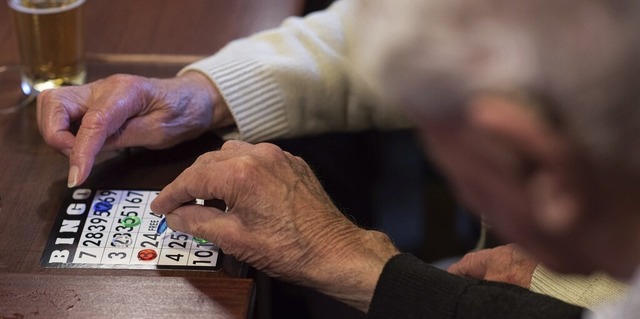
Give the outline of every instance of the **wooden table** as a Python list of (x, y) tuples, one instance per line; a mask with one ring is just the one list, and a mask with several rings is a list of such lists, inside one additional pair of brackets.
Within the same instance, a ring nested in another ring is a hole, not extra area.
[[(0, 318), (42, 317), (89, 318), (120, 317), (150, 318), (167, 317), (246, 318), (251, 316), (255, 288), (252, 279), (242, 278), (241, 268), (232, 263), (221, 272), (78, 269), (45, 269), (40, 267), (39, 261), (66, 187), (68, 160), (44, 143), (38, 131), (35, 120), (35, 108), (33, 104), (15, 113), (0, 116)], [(85, 4), (86, 42), (88, 54), (88, 81), (116, 73), (128, 73), (158, 77), (170, 77), (186, 64), (213, 53), (231, 40), (279, 24), (283, 18), (301, 12), (304, 3), (298, 0), (90, 0)], [(138, 149), (101, 154), (86, 186), (158, 189), (170, 182), (200, 154), (213, 149), (221, 143), (212, 133), (206, 135), (168, 150), (154, 151)], [(0, 65), (18, 63), (18, 54), (14, 32), (6, 2), (0, 2)]]

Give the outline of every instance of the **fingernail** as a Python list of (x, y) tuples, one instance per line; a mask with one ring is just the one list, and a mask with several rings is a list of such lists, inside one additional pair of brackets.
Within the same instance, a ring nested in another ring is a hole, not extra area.
[(78, 167), (74, 165), (70, 167), (68, 181), (68, 188), (72, 188), (76, 186), (77, 184), (78, 175), (79, 171), (79, 167)]

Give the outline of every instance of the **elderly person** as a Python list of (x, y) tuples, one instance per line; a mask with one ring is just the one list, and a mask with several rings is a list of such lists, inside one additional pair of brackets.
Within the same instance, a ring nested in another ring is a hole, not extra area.
[[(260, 34), (248, 40), (235, 42), (216, 55), (185, 69), (178, 78), (165, 80), (118, 76), (85, 86), (46, 92), (39, 98), (38, 121), (46, 141), (70, 157), (69, 187), (81, 184), (89, 174), (95, 156), (100, 150), (131, 146), (166, 147), (213, 128), (229, 137), (252, 141), (338, 130), (355, 130), (373, 127), (390, 128), (408, 125), (393, 106), (400, 107), (456, 189), (461, 199), (488, 219), (503, 236), (516, 241), (551, 269), (587, 273), (599, 270), (630, 280), (640, 263), (635, 242), (640, 242), (640, 225), (635, 222), (640, 203), (635, 189), (640, 182), (637, 148), (640, 125), (635, 114), (637, 53), (640, 9), (634, 1), (458, 1), (371, 0), (338, 2), (328, 13), (286, 22), (280, 30)], [(274, 277), (311, 287), (368, 313), (372, 318), (417, 317), (579, 317), (582, 309), (513, 286), (459, 277), (435, 269), (408, 254), (401, 254), (383, 233), (357, 228), (338, 211), (304, 161), (272, 145), (229, 141), (220, 150), (203, 155), (160, 193), (151, 208), (166, 215), (172, 228), (209, 239), (227, 252)], [(196, 198), (226, 200), (229, 211), (181, 205)], [(633, 291), (629, 303), (612, 310), (611, 319), (634, 315), (639, 292)], [(82, 120), (76, 136), (70, 132), (70, 123)]]

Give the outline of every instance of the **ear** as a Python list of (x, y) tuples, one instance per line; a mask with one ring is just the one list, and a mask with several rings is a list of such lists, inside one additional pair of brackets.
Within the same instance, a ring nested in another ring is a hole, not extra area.
[(552, 129), (545, 120), (531, 106), (505, 95), (488, 94), (475, 97), (469, 105), (468, 111), (469, 123), (476, 129), (499, 141), (503, 145), (513, 151), (519, 162), (517, 166), (522, 180), (523, 190), (528, 201), (533, 220), (538, 223), (538, 227), (550, 233), (555, 234), (567, 231), (577, 222), (579, 198), (579, 189), (576, 182), (572, 178), (571, 150), (565, 138), (558, 132)]

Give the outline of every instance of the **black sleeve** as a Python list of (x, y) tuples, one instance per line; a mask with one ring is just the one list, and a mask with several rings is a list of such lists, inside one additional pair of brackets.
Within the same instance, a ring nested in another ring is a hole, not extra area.
[(517, 286), (501, 283), (478, 280), (456, 276), (429, 265), (409, 254), (401, 254), (392, 258), (385, 266), (377, 285), (368, 313), (368, 318), (432, 318), (436, 319), (445, 318), (449, 319), (478, 318), (496, 319), (505, 318), (537, 318), (543, 319), (563, 318), (580, 318), (584, 309), (544, 295), (538, 294)]

